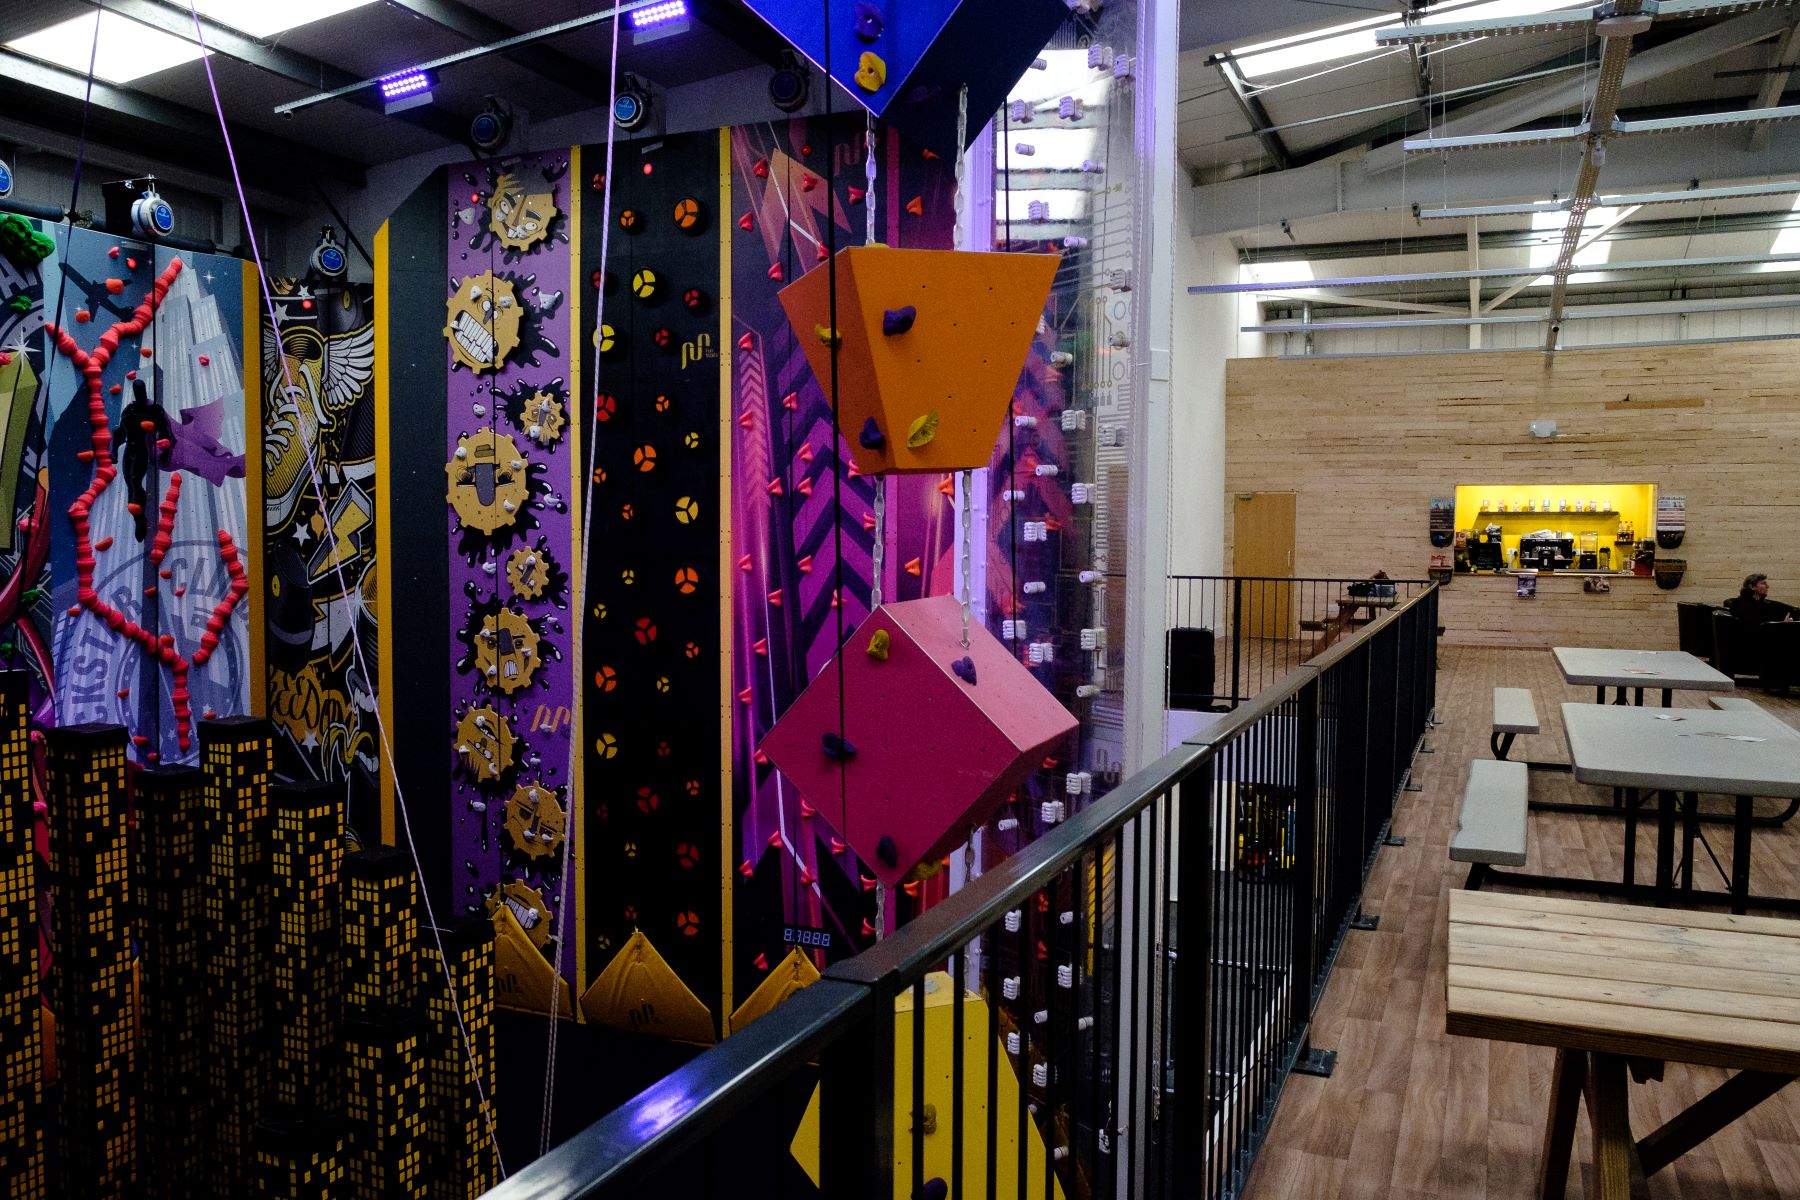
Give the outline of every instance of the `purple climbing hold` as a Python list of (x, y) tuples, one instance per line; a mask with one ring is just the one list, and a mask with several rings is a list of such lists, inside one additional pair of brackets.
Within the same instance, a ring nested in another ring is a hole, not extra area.
[(898, 857), (898, 851), (896, 845), (891, 836), (883, 834), (877, 843), (876, 854), (877, 859), (891, 869), (897, 867)]
[(825, 756), (835, 761), (842, 761), (853, 757), (858, 753), (855, 745), (834, 732), (825, 732), (820, 739)]
[(935, 1177), (926, 1181), (920, 1194), (922, 1200), (947, 1200), (948, 1192), (948, 1184), (940, 1177)]
[(858, 39), (866, 43), (871, 43), (879, 39), (884, 29), (884, 23), (879, 6), (860, 0), (856, 3), (853, 33)]
[(883, 332), (885, 336), (896, 336), (908, 332), (915, 323), (917, 312), (915, 306), (907, 306), (897, 310), (885, 310), (883, 318)]
[(864, 448), (872, 450), (880, 450), (885, 444), (885, 437), (873, 416), (867, 418), (859, 434), (859, 442)]
[(976, 667), (972, 657), (966, 656), (952, 663), (952, 670), (960, 678), (972, 686), (977, 684), (977, 676)]

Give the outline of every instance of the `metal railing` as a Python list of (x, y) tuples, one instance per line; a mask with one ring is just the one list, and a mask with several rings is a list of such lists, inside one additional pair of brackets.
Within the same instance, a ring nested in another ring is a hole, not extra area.
[(1435, 702), (1437, 590), (1428, 586), (1340, 642), (868, 951), (850, 960), (500, 1185), (490, 1200), (700, 1196), (987, 1197), (1027, 1200), (1236, 1196), (1241, 1189), (1290, 1071), (1319, 1058), (1308, 1044), (1314, 1006), (1353, 916)]
[(1412, 599), (1431, 585), (1431, 580), (1313, 577), (1169, 576), (1167, 597), (1169, 633), (1166, 704), (1173, 708), (1226, 709), (1249, 700), (1311, 658), (1373, 620), (1382, 611)]

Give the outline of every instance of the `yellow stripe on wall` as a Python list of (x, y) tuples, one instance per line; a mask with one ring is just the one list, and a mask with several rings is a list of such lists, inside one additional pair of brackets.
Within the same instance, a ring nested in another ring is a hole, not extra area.
[(385, 845), (396, 844), (396, 826), (394, 769), (391, 759), (394, 726), (395, 669), (391, 619), (394, 582), (391, 549), (393, 542), (391, 463), (390, 305), (389, 222), (383, 222), (374, 237), (375, 441), (378, 596), (375, 603), (378, 635), (378, 703), (388, 742), (380, 756), (380, 842)]
[(264, 548), (264, 465), (262, 441), (264, 388), (262, 378), (261, 349), (262, 300), (259, 274), (253, 262), (241, 262), (244, 334), (243, 367), (244, 380), (246, 514), (245, 531), (249, 561), (247, 574), (251, 585), (250, 601), (243, 610), (248, 617), (249, 701), (251, 716), (267, 716), (267, 678), (265, 662), (266, 619), (263, 609), (267, 578)]
[(718, 217), (720, 264), (718, 352), (720, 356), (718, 417), (720, 477), (718, 499), (719, 548), (720, 686), (720, 804), (721, 982), (722, 996), (718, 1011), (721, 1030), (734, 1010), (733, 847), (733, 641), (733, 565), (731, 524), (732, 480), (732, 409), (734, 356), (732, 349), (731, 129), (720, 129)]
[(571, 541), (568, 561), (575, 566), (571, 573), (572, 677), (568, 816), (573, 847), (570, 884), (574, 895), (574, 926), (576, 933), (576, 959), (573, 995), (576, 1020), (586, 1019), (578, 1002), (587, 985), (586, 954), (588, 939), (583, 871), (586, 849), (582, 829), (584, 753), (583, 738), (583, 630), (585, 580), (581, 576), (584, 507), (580, 502), (585, 462), (582, 434), (586, 410), (581, 382), (583, 301), (586, 293), (581, 281), (582, 175), (581, 146), (571, 148), (568, 227), (570, 231), (570, 327), (566, 344), (571, 347), (567, 421), (570, 452)]

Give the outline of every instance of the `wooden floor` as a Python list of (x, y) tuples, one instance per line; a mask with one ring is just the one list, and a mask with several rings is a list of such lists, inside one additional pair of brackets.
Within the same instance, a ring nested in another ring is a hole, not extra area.
[[(1592, 689), (1566, 686), (1549, 651), (1445, 647), (1440, 652), (1438, 727), (1425, 738), (1435, 753), (1418, 756), (1414, 774), (1425, 790), (1403, 795), (1393, 826), (1408, 844), (1383, 850), (1367, 886), (1364, 910), (1381, 916), (1379, 931), (1350, 933), (1322, 1000), (1312, 1041), (1340, 1053), (1332, 1078), (1292, 1077), (1244, 1195), (1250, 1200), (1327, 1200), (1332, 1197), (1408, 1200), (1494, 1200), (1533, 1197), (1554, 1052), (1546, 1049), (1444, 1034), (1448, 892), (1462, 885), (1468, 867), (1448, 861), (1447, 848), (1470, 759), (1487, 756), (1493, 686), (1531, 687), (1545, 733), (1516, 740), (1511, 758), (1567, 761), (1558, 705), (1594, 699)], [(1650, 1179), (1650, 1195), (1658, 1200), (1771, 1200), (1800, 1197), (1800, 1082)], [(1528, 870), (1618, 878), (1622, 865), (1622, 823), (1611, 819), (1532, 813)], [(1670, 1064), (1664, 1082), (1632, 1087), (1632, 1128), (1640, 1138), (1725, 1079), (1723, 1071)], [(1800, 895), (1800, 815), (1784, 827), (1756, 830), (1752, 891)], [(1533, 797), (1594, 800), (1603, 794), (1562, 773), (1533, 771)], [(1568, 1197), (1586, 1197), (1590, 1130), (1583, 1114)], [(1800, 701), (1741, 691), (1790, 723), (1800, 727)], [(1723, 888), (1710, 863), (1699, 854), (1701, 887)], [(1713, 826), (1712, 844), (1728, 864), (1728, 830)], [(1639, 878), (1648, 883), (1653, 856), (1640, 839)], [(1701, 693), (1676, 693), (1676, 707), (1705, 706)]]

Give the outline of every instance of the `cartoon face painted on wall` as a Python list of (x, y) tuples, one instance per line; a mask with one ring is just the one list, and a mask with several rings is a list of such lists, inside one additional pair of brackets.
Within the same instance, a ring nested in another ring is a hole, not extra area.
[(523, 615), (508, 608), (486, 617), (473, 646), (475, 664), (489, 687), (510, 694), (530, 685), (540, 663), (540, 636)]
[(517, 177), (509, 173), (500, 175), (488, 203), (489, 214), (488, 229), (503, 247), (521, 252), (529, 250), (549, 237), (552, 223), (558, 214), (553, 191), (526, 192)]
[(499, 368), (519, 345), (525, 314), (511, 280), (489, 271), (461, 280), (447, 302), (447, 322), (442, 333), (449, 341), (456, 364), (478, 373)]
[(446, 465), (447, 500), (463, 526), (489, 534), (515, 523), (532, 493), (526, 461), (509, 435), (500, 434), (490, 428), (460, 437), (454, 456)]

